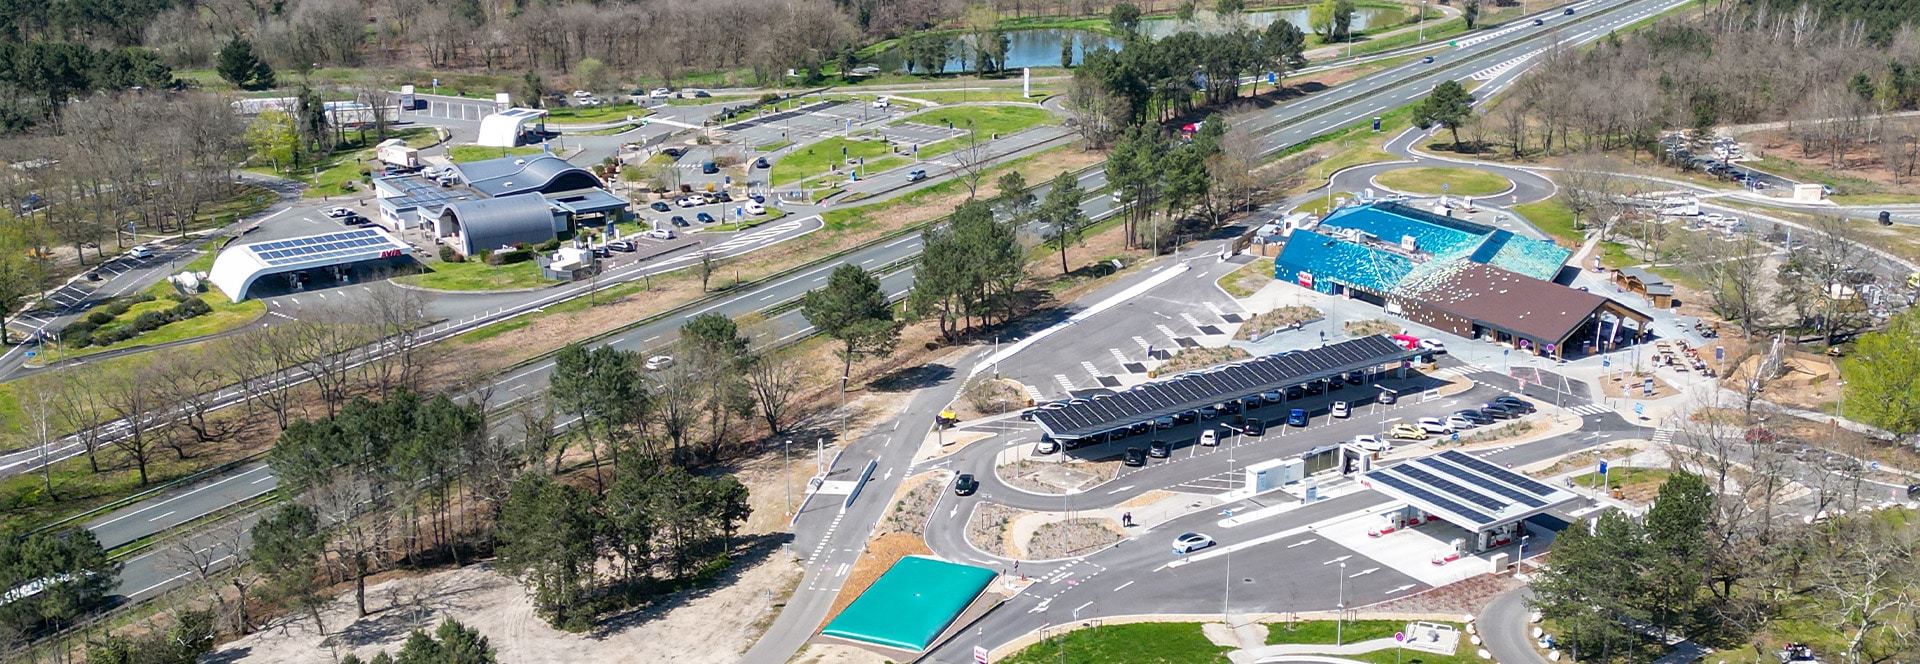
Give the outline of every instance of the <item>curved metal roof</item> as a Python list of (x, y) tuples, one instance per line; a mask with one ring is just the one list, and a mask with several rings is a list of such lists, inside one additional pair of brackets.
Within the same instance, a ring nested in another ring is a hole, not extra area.
[(455, 166), (462, 182), (486, 196), (501, 197), (534, 191), (553, 192), (602, 187), (603, 183), (590, 172), (551, 154), (542, 154), (471, 162)]
[(441, 210), (440, 217), (452, 215), (458, 223), (466, 245), (463, 253), (471, 255), (483, 250), (495, 249), (521, 242), (536, 244), (555, 237), (552, 211), (545, 198), (536, 194), (456, 202)]
[(257, 278), (268, 275), (405, 255), (410, 247), (383, 229), (370, 226), (361, 228), (287, 239), (230, 246), (219, 253), (209, 271), (208, 279), (234, 302), (242, 301)]

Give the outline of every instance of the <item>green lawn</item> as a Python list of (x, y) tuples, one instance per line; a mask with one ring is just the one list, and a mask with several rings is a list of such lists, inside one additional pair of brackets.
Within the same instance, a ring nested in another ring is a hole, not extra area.
[(786, 140), (780, 140), (755, 146), (756, 150), (764, 152), (771, 152), (792, 145), (792, 141)]
[(441, 290), (462, 291), (506, 290), (541, 287), (557, 283), (541, 277), (537, 263), (529, 260), (502, 266), (490, 266), (477, 259), (454, 263), (438, 261), (430, 262), (425, 273), (400, 277), (396, 280), (421, 287)]
[(1828, 198), (1836, 204), (1843, 205), (1891, 205), (1920, 203), (1920, 195), (1892, 194), (1864, 194), (1862, 195), (1835, 195)]
[(562, 108), (549, 111), (548, 120), (561, 124), (593, 124), (618, 121), (630, 116), (638, 118), (650, 115), (651, 111), (634, 104), (619, 104), (588, 108)]
[(1214, 645), (1204, 636), (1199, 623), (1138, 623), (1080, 629), (1026, 648), (1000, 660), (1004, 664), (1152, 664), (1223, 664), (1229, 661), (1225, 654), (1230, 648)]
[[(1648, 487), (1657, 487), (1665, 482), (1670, 472), (1665, 468), (1612, 467), (1605, 478), (1605, 486), (1619, 487), (1630, 493), (1637, 489)], [(1603, 485), (1601, 473), (1592, 472), (1572, 477), (1573, 481), (1580, 486), (1591, 488), (1599, 488)]]
[(1374, 180), (1382, 186), (1402, 192), (1437, 195), (1442, 194), (1465, 196), (1483, 196), (1495, 194), (1505, 191), (1513, 185), (1507, 179), (1484, 171), (1459, 167), (1424, 167), (1393, 170), (1378, 175)]
[(510, 148), (502, 148), (473, 145), (460, 145), (451, 147), (448, 152), (451, 160), (457, 163), (477, 161), (513, 156), (531, 155), (543, 152), (541, 146), (522, 146)]
[(971, 89), (964, 91), (945, 91), (917, 93), (910, 90), (901, 91), (900, 96), (941, 104), (953, 104), (990, 101), (1005, 102), (1037, 102), (1050, 94), (1050, 89), (1036, 86), (1031, 97), (1023, 97), (1021, 89), (1017, 87), (998, 87), (986, 89)]
[[(1336, 642), (1336, 623), (1329, 621), (1311, 621), (1291, 624), (1269, 624), (1266, 644), (1332, 644)], [(1380, 638), (1389, 638), (1404, 629), (1407, 621), (1377, 620), (1348, 621), (1337, 629), (1343, 643), (1352, 643)]]
[[(379, 141), (375, 135), (356, 133), (349, 134), (348, 145), (317, 161), (305, 161), (286, 171), (274, 171), (271, 167), (256, 164), (245, 170), (293, 179), (310, 185), (302, 194), (307, 198), (344, 195), (365, 191), (359, 183), (377, 166), (373, 146)], [(438, 132), (429, 128), (410, 128), (389, 133), (389, 138), (403, 138), (410, 146), (421, 147), (431, 145), (438, 140)], [(351, 192), (344, 187), (349, 182), (357, 183)]]
[(1583, 232), (1575, 228), (1575, 219), (1573, 214), (1563, 203), (1554, 197), (1543, 201), (1513, 206), (1514, 211), (1565, 246), (1577, 247), (1585, 241)]
[(758, 95), (715, 95), (707, 98), (669, 98), (667, 104), (675, 106), (694, 106), (723, 103), (730, 104), (758, 100)]
[(1051, 113), (1041, 108), (1018, 106), (964, 106), (928, 111), (891, 124), (897, 125), (915, 123), (937, 126), (951, 126), (956, 129), (971, 129), (979, 141), (990, 140), (995, 133), (1003, 136), (1051, 121), (1053, 117)]
[(785, 211), (772, 206), (764, 206), (768, 214), (756, 216), (749, 216), (739, 221), (712, 225), (699, 230), (699, 232), (730, 232), (744, 230), (758, 226), (781, 218), (787, 215)]
[[(44, 364), (113, 350), (158, 345), (221, 333), (252, 323), (265, 314), (265, 303), (257, 298), (235, 303), (215, 288), (198, 296), (213, 309), (210, 313), (181, 321), (172, 322), (132, 338), (107, 346), (92, 346), (76, 349), (45, 348), (39, 360)], [(146, 289), (145, 293), (154, 296), (154, 300), (134, 305), (101, 330), (131, 324), (142, 312), (172, 309), (177, 303), (168, 296), (175, 291), (169, 282), (163, 281)], [(186, 269), (204, 269), (191, 267), (201, 262), (197, 260)], [(89, 311), (105, 309), (106, 304)]]
[(770, 178), (771, 183), (776, 186), (808, 179), (829, 172), (833, 166), (841, 166), (844, 172), (845, 159), (857, 157), (872, 159), (892, 153), (892, 146), (882, 141), (876, 140), (867, 141), (851, 140), (841, 137), (833, 137), (800, 149), (779, 159), (774, 165)]

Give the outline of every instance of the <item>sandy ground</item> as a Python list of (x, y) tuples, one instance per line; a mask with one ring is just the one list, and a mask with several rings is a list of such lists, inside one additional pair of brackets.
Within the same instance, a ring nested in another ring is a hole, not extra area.
[(875, 652), (857, 647), (835, 644), (809, 644), (790, 661), (794, 664), (889, 664), (893, 661)]
[(579, 635), (555, 630), (536, 616), (529, 595), (519, 584), (482, 565), (380, 583), (368, 589), (371, 617), (349, 624), (352, 613), (352, 593), (343, 594), (324, 614), (331, 634), (320, 636), (309, 618), (294, 619), (284, 632), (276, 627), (221, 646), (223, 661), (286, 664), (331, 664), (350, 652), (368, 660), (380, 650), (397, 651), (414, 627), (431, 628), (447, 615), (481, 631), (498, 649), (499, 661), (529, 664), (640, 661), (728, 664), (736, 661), (772, 620), (768, 589), (790, 589), (802, 575), (798, 567), (776, 557), (741, 570), (737, 576), (713, 588), (675, 596), (664, 607), (612, 620), (603, 634)]

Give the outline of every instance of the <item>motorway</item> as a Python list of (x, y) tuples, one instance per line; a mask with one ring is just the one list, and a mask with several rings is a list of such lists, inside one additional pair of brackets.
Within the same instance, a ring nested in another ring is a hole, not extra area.
[[(1463, 78), (1498, 69), (1480, 90), (1507, 84), (1522, 71), (1525, 59), (1545, 48), (1540, 42), (1550, 38), (1580, 44), (1653, 14), (1683, 4), (1684, 0), (1630, 0), (1582, 3), (1578, 16), (1551, 19), (1546, 28), (1509, 29), (1462, 41), (1460, 47), (1437, 55), (1435, 65), (1412, 63), (1377, 72), (1319, 94), (1266, 110), (1265, 115), (1275, 121), (1262, 126), (1264, 150), (1277, 151), (1337, 128), (1366, 120), (1379, 112), (1419, 98), (1441, 79)], [(919, 253), (919, 235), (910, 234), (764, 284), (747, 287), (710, 303), (681, 310), (672, 315), (603, 340), (599, 344), (645, 352), (670, 342), (678, 328), (690, 317), (713, 310), (733, 317), (790, 302), (823, 282), (828, 272), (843, 263), (872, 269), (896, 263)], [(116, 538), (138, 537), (163, 531), (163, 524), (212, 512), (235, 501), (227, 489), (202, 486), (159, 497), (171, 501), (175, 513), (152, 521), (116, 512), (105, 517)], [(821, 524), (803, 518), (796, 528), (796, 542), (819, 538), (818, 551), (857, 551), (866, 537), (865, 524), (837, 528), (835, 523)], [(494, 406), (510, 403), (544, 386), (551, 362), (533, 364), (503, 378), (493, 392)], [(775, 341), (806, 333), (805, 322), (790, 312), (774, 318), (759, 334)], [(167, 579), (163, 572), (141, 572), (131, 565), (122, 573), (122, 589), (156, 591)], [(897, 298), (911, 287), (911, 270), (900, 270), (883, 275), (883, 289)], [(582, 288), (564, 288), (541, 294), (539, 299), (516, 308), (527, 311), (585, 293)], [(1082, 206), (1089, 217), (1101, 218), (1113, 213), (1109, 197), (1093, 195)], [(33, 460), (0, 458), (0, 467), (13, 474), (34, 468)], [(924, 410), (914, 409), (895, 424), (912, 430), (925, 425)], [(668, 261), (624, 275), (618, 280), (633, 280), (647, 273), (679, 267)], [(1104, 175), (1096, 169), (1082, 177), (1083, 187), (1096, 190), (1104, 185)], [(805, 587), (826, 587), (824, 569), (810, 567)], [(866, 490), (878, 496), (889, 495), (897, 480), (878, 480)], [(849, 453), (837, 472), (867, 461), (863, 454)], [(788, 612), (805, 624), (803, 607), (814, 600), (796, 600)], [(786, 661), (787, 653), (767, 652), (768, 657), (749, 661)], [(273, 481), (256, 476), (262, 489)], [(241, 472), (265, 472), (250, 467)]]

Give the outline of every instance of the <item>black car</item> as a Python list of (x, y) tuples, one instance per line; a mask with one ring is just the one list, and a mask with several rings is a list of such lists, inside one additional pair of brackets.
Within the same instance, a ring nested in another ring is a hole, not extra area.
[(1115, 441), (1125, 439), (1128, 435), (1128, 430), (1125, 426), (1117, 429), (1106, 432), (1105, 436), (1107, 441)]
[(1019, 416), (1020, 419), (1026, 421), (1031, 421), (1034, 419), (1034, 415), (1041, 409), (1037, 408), (1029, 408), (1021, 412)]
[(1243, 408), (1243, 404), (1238, 400), (1234, 400), (1221, 404), (1221, 410), (1226, 413), (1231, 414), (1236, 414), (1242, 412)]
[(671, 218), (670, 221), (673, 225), (680, 227), (690, 227), (690, 224), (684, 217), (676, 215)]
[(1531, 403), (1516, 397), (1503, 395), (1494, 399), (1493, 403), (1507, 407), (1509, 409), (1525, 414), (1530, 414), (1537, 410)]
[(1544, 26), (1544, 19), (1537, 18), (1533, 20), (1533, 26)]
[(1286, 388), (1285, 397), (1290, 400), (1304, 398), (1306, 392), (1304, 388), (1296, 385)]
[(1570, 7), (1564, 10), (1564, 15), (1573, 15), (1576, 13), (1574, 8)]
[(1123, 456), (1123, 464), (1129, 466), (1145, 466), (1147, 457), (1146, 453), (1142, 448), (1136, 447), (1127, 447)]
[(1168, 458), (1172, 449), (1168, 442), (1159, 440), (1155, 440), (1150, 443), (1148, 450), (1149, 457), (1158, 458)]
[(696, 220), (702, 223), (713, 223), (715, 220), (711, 214), (704, 212), (696, 214)]
[(671, 207), (665, 201), (655, 201), (648, 206), (655, 211), (663, 212), (667, 212), (671, 211)]
[(964, 496), (971, 495), (976, 492), (980, 484), (978, 480), (971, 474), (961, 474), (956, 477), (954, 488), (956, 495)]
[(1188, 424), (1197, 421), (1199, 414), (1195, 411), (1184, 411), (1173, 415), (1175, 424)]
[(1330, 391), (1335, 391), (1343, 389), (1345, 388), (1345, 382), (1341, 380), (1336, 379), (1328, 381), (1327, 388)]
[(1358, 371), (1354, 371), (1346, 374), (1344, 378), (1347, 383), (1357, 386), (1364, 384), (1364, 374)]
[(749, 194), (748, 199), (754, 202), (765, 204), (765, 196), (758, 194)]
[(592, 248), (591, 251), (595, 257), (604, 258), (612, 256), (609, 248), (605, 246), (597, 246)]
[(1244, 430), (1246, 436), (1260, 437), (1264, 435), (1265, 427), (1264, 421), (1258, 417), (1245, 421)]
[(733, 197), (727, 192), (723, 190), (714, 193), (712, 197), (720, 202), (733, 202)]
[(1323, 395), (1326, 391), (1326, 384), (1322, 381), (1314, 381), (1308, 384), (1304, 387), (1306, 395)]
[(1434, 61), (1434, 57), (1430, 55), (1425, 57), (1421, 60), (1425, 64), (1432, 64)]
[(683, 154), (681, 150), (677, 148), (667, 148), (662, 151), (662, 153), (670, 157), (678, 159)]
[(703, 174), (716, 174), (719, 172), (719, 168), (715, 162), (703, 162), (701, 167)]
[(1453, 415), (1460, 417), (1478, 426), (1488, 425), (1493, 423), (1494, 419), (1477, 410), (1468, 409), (1455, 412)]
[(1517, 419), (1521, 414), (1500, 404), (1486, 404), (1479, 410), (1482, 414), (1493, 419), (1500, 420)]
[(763, 169), (770, 168), (770, 163), (765, 157), (761, 157), (756, 159), (753, 164), (754, 168)]

